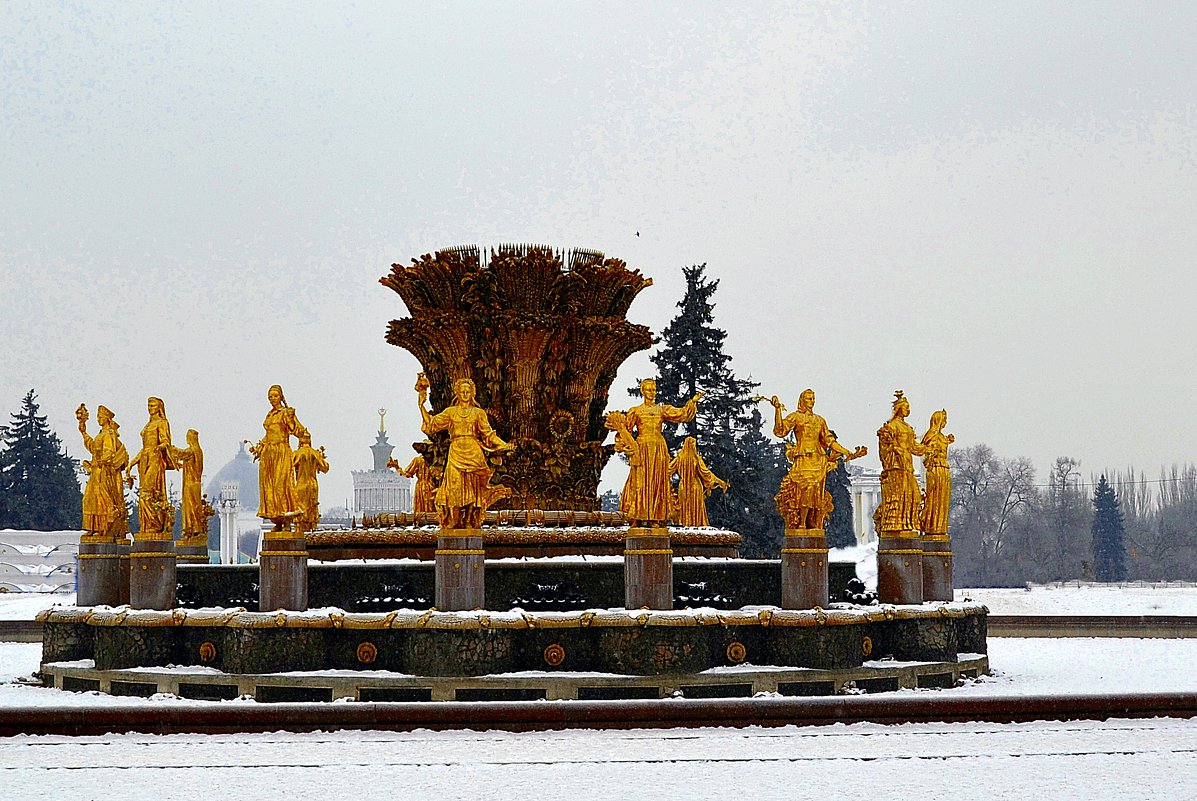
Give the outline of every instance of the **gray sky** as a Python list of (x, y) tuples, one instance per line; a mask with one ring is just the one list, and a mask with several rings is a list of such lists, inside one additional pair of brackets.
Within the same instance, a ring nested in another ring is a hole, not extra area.
[[(1159, 465), (1195, 459), (1197, 428), (1187, 419), (1197, 391), (1187, 352), (1197, 333), (1193, 306), (1197, 195), (1194, 3), (1066, 3), (705, 4), (621, 3), (278, 4), (9, 2), (0, 7), (0, 344), (0, 412), (7, 417), (31, 386), (73, 455), (83, 454), (72, 411), (81, 402), (111, 406), (131, 447), (146, 419), (145, 396), (163, 396), (177, 441), (190, 426), (200, 430), (210, 474), (233, 455), (238, 440), (260, 438), (268, 385), (278, 382), (334, 465), (321, 493), (326, 507), (350, 496), (349, 470), (366, 467), (381, 405), (400, 459), (417, 438), (413, 356), (382, 341), (387, 321), (407, 314), (399, 297), (376, 283), (392, 264), (449, 244), (524, 241), (598, 248), (655, 278), (628, 315), (660, 332), (682, 294), (681, 266), (703, 261), (720, 281), (716, 313), (736, 370), (793, 403), (807, 385), (844, 443), (874, 445), (895, 388), (906, 389), (920, 431), (935, 408), (946, 407), (959, 445), (988, 441), (1001, 455), (1031, 457), (1042, 472), (1059, 454), (1080, 458), (1084, 472), (1133, 464), (1154, 474)], [(612, 390), (613, 404), (627, 405), (622, 389), (651, 368), (644, 353), (629, 360)]]

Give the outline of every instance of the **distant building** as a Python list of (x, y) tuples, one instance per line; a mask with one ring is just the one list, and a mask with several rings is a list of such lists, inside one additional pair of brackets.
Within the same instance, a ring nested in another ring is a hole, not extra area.
[(359, 516), (412, 511), (412, 479), (402, 476), (386, 466), (395, 447), (389, 443), (385, 429), (385, 410), (380, 410), (380, 425), (375, 443), (370, 447), (373, 457), (373, 469), (352, 471), (354, 491), (353, 514)]
[(239, 563), (256, 561), (263, 522), (257, 516), (260, 495), (257, 466), (243, 444), (235, 457), (214, 474), (207, 484), (205, 491), (217, 514), (209, 519), (209, 536), (208, 547), (210, 556), (215, 556), (218, 563)]
[(848, 468), (850, 476), (850, 495), (852, 500), (853, 518), (853, 528), (859, 545), (873, 543), (877, 538), (873, 518), (874, 513), (881, 501), (881, 491), (880, 470), (849, 464)]

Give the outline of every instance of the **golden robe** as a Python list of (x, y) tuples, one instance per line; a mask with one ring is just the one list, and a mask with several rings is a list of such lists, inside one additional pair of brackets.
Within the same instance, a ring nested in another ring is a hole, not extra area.
[(266, 519), (284, 518), (298, 510), (290, 437), (308, 433), (297, 419), (295, 409), (286, 406), (268, 411), (263, 424), (266, 434), (258, 445), (260, 503), (257, 516)]
[(708, 526), (709, 522), (706, 507), (706, 499), (712, 489), (720, 480), (708, 467), (700, 454), (694, 450), (688, 451), (684, 448), (670, 464), (670, 474), (678, 476), (676, 523), (681, 526)]
[(305, 445), (294, 451), (293, 460), (296, 482), (296, 501), (303, 514), (297, 519), (311, 529), (319, 522), (319, 501), (317, 473), (328, 473), (329, 465), (323, 454), (309, 445)]
[(106, 535), (112, 537), (114, 541), (128, 532), (128, 523), (121, 474), (128, 464), (129, 454), (120, 440), (115, 422), (102, 427), (94, 438), (83, 432), (84, 445), (91, 455), (89, 473), (83, 497), (83, 529), (94, 535)]
[(176, 460), (182, 470), (182, 532), (184, 536), (193, 536), (207, 533), (204, 501), (202, 494), (203, 451), (197, 446), (176, 451)]
[(637, 450), (640, 461), (640, 486), (630, 493), (630, 499), (625, 499), (625, 517), (638, 521), (663, 522), (670, 519), (673, 495), (669, 480), (670, 453), (661, 432), (663, 423), (680, 423), (692, 421), (696, 414), (696, 402), (692, 399), (682, 407), (644, 403), (629, 410), (627, 414), (627, 428), (636, 435)]
[(808, 523), (821, 521), (830, 511), (832, 504), (825, 488), (828, 460), (827, 453), (833, 442), (825, 418), (813, 412), (795, 411), (784, 418), (774, 429), (775, 436), (784, 437), (794, 433), (794, 442), (787, 445), (786, 453), (792, 464), (774, 499), (779, 512), (789, 528), (806, 528)]
[(951, 479), (947, 457), (948, 437), (941, 432), (929, 432), (923, 438), (924, 451), (923, 461), (926, 477), (926, 494), (923, 505), (920, 522), (920, 531), (929, 534), (948, 534), (948, 515), (951, 497)]
[(429, 436), (447, 430), (450, 436), (450, 446), (442, 481), (435, 495), (436, 506), (444, 508), (478, 507), (485, 510), (493, 500), (496, 488), (488, 488), (492, 472), (486, 461), (484, 450), (496, 450), (506, 445), (491, 427), (485, 411), (477, 406), (463, 406), (454, 404), (435, 415), (430, 415), (422, 431)]
[(884, 532), (908, 532), (918, 530), (922, 494), (913, 469), (912, 456), (922, 454), (924, 450), (918, 442), (913, 428), (900, 417), (894, 417), (878, 430), (879, 448), (879, 457), (882, 464), (881, 483), (881, 503), (880, 530)]
[(431, 471), (422, 455), (417, 455), (402, 472), (406, 477), (415, 477), (416, 481), (413, 491), (413, 513), (430, 513), (435, 512), (435, 488), (431, 476)]
[(169, 509), (166, 484), (166, 470), (175, 469), (169, 424), (165, 416), (151, 417), (141, 432), (142, 448), (134, 460), (137, 467), (139, 480), (138, 495), (138, 515), (140, 530), (147, 533), (162, 533), (167, 531), (171, 513)]

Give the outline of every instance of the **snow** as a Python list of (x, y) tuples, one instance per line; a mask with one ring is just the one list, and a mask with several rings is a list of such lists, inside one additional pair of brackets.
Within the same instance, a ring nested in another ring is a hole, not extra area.
[(1058, 615), (1062, 616), (1125, 615), (1169, 616), (1197, 616), (1197, 586), (1130, 586), (1087, 584), (1070, 586), (1035, 586), (1029, 589), (991, 589), (973, 588), (957, 589), (955, 595), (957, 603), (967, 600), (986, 605), (992, 615)]

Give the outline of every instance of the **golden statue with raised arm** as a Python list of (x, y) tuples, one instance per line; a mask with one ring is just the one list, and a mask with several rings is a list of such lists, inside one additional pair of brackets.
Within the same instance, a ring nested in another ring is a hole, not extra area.
[(279, 531), (301, 513), (298, 504), (290, 439), (308, 433), (306, 428), (298, 421), (295, 410), (288, 405), (280, 385), (275, 384), (268, 389), (268, 397), (271, 407), (264, 420), (265, 436), (255, 445), (251, 445), (249, 450), (255, 461), (259, 461), (259, 479), (260, 501), (257, 517), (271, 520), (275, 525), (275, 530)]
[(882, 464), (880, 531), (885, 532), (909, 532), (918, 530), (922, 496), (913, 467), (912, 456), (919, 456), (925, 453), (926, 448), (917, 438), (915, 431), (906, 421), (910, 413), (909, 401), (899, 389), (895, 394), (892, 417), (877, 432), (879, 444), (879, 457)]
[(424, 373), (420, 373), (416, 385), (423, 432), (429, 436), (445, 431), (449, 433), (450, 445), (442, 481), (436, 492), (435, 501), (441, 526), (445, 529), (479, 529), (488, 506), (511, 493), (508, 487), (490, 484), (492, 472), (486, 460), (486, 452), (500, 453), (514, 450), (514, 446), (503, 441), (490, 425), (486, 412), (475, 404), (475, 382), (464, 377), (453, 383), (455, 399), (453, 404), (434, 415), (426, 407), (429, 382)]
[(318, 473), (328, 473), (329, 466), (323, 445), (319, 450), (312, 448), (310, 432), (305, 431), (298, 436), (299, 446), (292, 455), (296, 481), (296, 499), (301, 513), (296, 520), (303, 531), (313, 531), (319, 521)]
[(681, 407), (656, 403), (657, 386), (655, 379), (644, 379), (639, 383), (644, 402), (628, 411), (626, 417), (626, 430), (635, 435), (636, 453), (640, 461), (639, 486), (632, 487), (631, 498), (627, 497), (629, 487), (625, 487), (625, 497), (621, 499), (621, 507), (630, 526), (662, 526), (671, 516), (673, 495), (669, 480), (669, 467), (671, 459), (667, 445), (661, 432), (663, 423), (678, 424), (694, 420), (698, 401), (702, 399), (703, 393), (698, 393)]
[(926, 479), (926, 491), (920, 521), (920, 530), (926, 534), (942, 535), (948, 533), (948, 517), (951, 495), (951, 478), (947, 454), (949, 445), (955, 442), (954, 434), (944, 434), (943, 430), (947, 423), (947, 410), (939, 410), (932, 413), (928, 429), (920, 441), (924, 449), (923, 462)]
[(716, 486), (726, 492), (731, 485), (725, 480), (715, 475), (708, 467), (698, 451), (695, 437), (685, 437), (681, 451), (671, 462), (669, 468), (670, 475), (678, 475), (676, 523), (681, 526), (690, 527), (704, 527), (709, 525), (706, 507), (707, 498)]
[(800, 393), (796, 411), (785, 416), (785, 407), (775, 395), (768, 399), (775, 411), (774, 435), (787, 440), (786, 454), (791, 465), (774, 500), (788, 530), (822, 530), (825, 518), (833, 506), (825, 487), (829, 463), (841, 456), (849, 460), (867, 455), (867, 448), (862, 445), (851, 451), (842, 446), (831, 433), (824, 418), (814, 412), (815, 392), (809, 388)]
[(167, 497), (166, 471), (177, 469), (169, 424), (166, 415), (163, 401), (155, 396), (147, 399), (149, 420), (141, 432), (142, 448), (130, 461), (126, 480), (129, 486), (133, 485), (133, 469), (138, 471), (138, 515), (140, 531), (145, 534), (160, 534), (170, 532), (174, 521), (174, 510)]
[(119, 436), (119, 428), (111, 411), (102, 405), (97, 408), (97, 421), (100, 428), (94, 438), (87, 433), (88, 410), (81, 403), (75, 412), (85, 447), (91, 455), (91, 459), (83, 461), (83, 467), (88, 476), (83, 498), (83, 525), (86, 541), (107, 543), (123, 540), (128, 531), (128, 519), (125, 505), (122, 475), (129, 462), (129, 455)]

